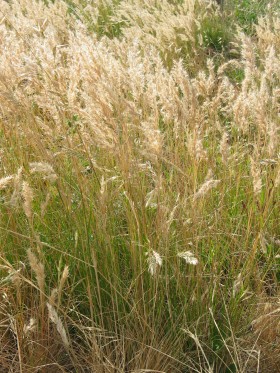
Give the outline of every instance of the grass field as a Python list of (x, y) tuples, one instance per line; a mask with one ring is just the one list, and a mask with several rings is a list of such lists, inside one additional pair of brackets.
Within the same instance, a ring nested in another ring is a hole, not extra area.
[(221, 5), (207, 0), (39, 0), (0, 0), (0, 373), (56, 373), (60, 372), (99, 373), (278, 373), (280, 368), (280, 145), (280, 1), (224, 0)]

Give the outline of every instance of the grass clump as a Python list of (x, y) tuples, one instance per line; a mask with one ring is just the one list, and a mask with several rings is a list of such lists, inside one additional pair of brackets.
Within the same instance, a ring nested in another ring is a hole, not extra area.
[(200, 30), (203, 40), (203, 44), (204, 48), (208, 48), (213, 50), (213, 52), (219, 53), (228, 51), (230, 47), (230, 42), (232, 39), (232, 34), (233, 36), (232, 29), (230, 32), (230, 25), (226, 23), (224, 19), (220, 15), (215, 17), (207, 17), (203, 22), (201, 26), (201, 30)]
[(279, 19), (263, 13), (252, 36), (231, 12), (232, 33), (228, 32), (223, 22), (227, 9), (206, 1), (75, 1), (31, 2), (16, 0), (9, 3), (1, 1), (2, 20), (0, 24), (1, 55), (0, 104), (0, 286), (2, 296), (0, 302), (0, 370), (19, 372), (190, 372), (278, 372), (279, 363), (279, 189), (280, 185), (279, 142)]

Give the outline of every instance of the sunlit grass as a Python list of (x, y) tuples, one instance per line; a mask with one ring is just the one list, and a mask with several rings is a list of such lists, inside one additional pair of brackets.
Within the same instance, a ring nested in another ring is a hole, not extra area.
[(0, 59), (0, 259), (1, 287), (0, 320), (3, 337), (0, 343), (0, 370), (8, 368), (14, 372), (193, 372), (278, 372), (279, 360), (279, 209), (279, 83), (280, 21), (276, 13), (272, 18), (271, 8), (254, 13), (254, 19), (247, 22), (225, 1), (221, 10), (217, 4), (203, 1), (62, 1), (34, 2), (19, 0), (11, 3), (1, 2), (0, 40), (2, 44)]

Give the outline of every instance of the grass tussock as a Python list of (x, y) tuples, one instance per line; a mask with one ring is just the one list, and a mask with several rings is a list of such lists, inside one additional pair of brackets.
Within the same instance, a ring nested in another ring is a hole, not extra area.
[(134, 0), (58, 1), (0, 0), (0, 287), (0, 372), (82, 372), (111, 373), (115, 372), (216, 373), (279, 372), (280, 310), (279, 306), (280, 252), (279, 207), (280, 170), (279, 153), (280, 57), (280, 18), (275, 1), (265, 8), (264, 3), (244, 1), (243, 8), (226, 1), (220, 6), (214, 2), (201, 0), (177, 1)]

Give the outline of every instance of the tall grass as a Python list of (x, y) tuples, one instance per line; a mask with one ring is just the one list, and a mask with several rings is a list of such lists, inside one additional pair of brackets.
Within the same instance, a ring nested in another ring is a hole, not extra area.
[(200, 0), (178, 1), (131, 0), (119, 1), (56, 1), (0, 0), (0, 149), (0, 272), (1, 276), (0, 327), (0, 370), (10, 372), (167, 372), (279, 372), (279, 249), (280, 245), (279, 214), (280, 165), (279, 161), (280, 17), (268, 10), (260, 14), (250, 32), (225, 4), (222, 11), (216, 3)]

